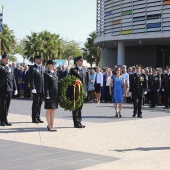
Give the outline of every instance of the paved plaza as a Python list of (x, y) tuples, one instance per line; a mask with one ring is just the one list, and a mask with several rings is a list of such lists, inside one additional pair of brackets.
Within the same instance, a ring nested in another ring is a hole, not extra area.
[[(10, 127), (0, 127), (0, 149), (1, 153), (0, 158), (0, 170), (6, 169), (17, 170), (36, 170), (40, 169), (55, 170), (72, 170), (76, 169), (91, 170), (170, 170), (170, 110), (164, 110), (162, 106), (155, 109), (149, 109), (148, 106), (144, 106), (143, 111), (144, 119), (132, 118), (132, 104), (125, 104), (122, 111), (123, 117), (119, 118), (114, 117), (115, 113), (114, 114), (113, 104), (109, 103), (102, 103), (98, 104), (92, 103), (85, 103), (83, 109), (83, 125), (87, 125), (85, 129), (77, 129), (73, 128), (73, 125), (71, 113), (60, 108), (56, 110), (55, 127), (58, 132), (48, 132), (46, 128), (46, 122), (42, 124), (35, 124), (31, 123), (31, 100), (19, 100), (13, 99), (10, 108), (9, 120), (13, 125)], [(42, 106), (42, 118), (45, 122), (45, 111)]]

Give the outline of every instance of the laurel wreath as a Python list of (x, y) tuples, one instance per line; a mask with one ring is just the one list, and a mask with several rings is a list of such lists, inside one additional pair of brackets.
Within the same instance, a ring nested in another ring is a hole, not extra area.
[(59, 81), (59, 103), (60, 107), (64, 108), (64, 110), (67, 110), (72, 111), (76, 110), (83, 104), (86, 97), (86, 94), (84, 90), (84, 87), (81, 81), (76, 77), (72, 75), (68, 75), (68, 76), (64, 78)]

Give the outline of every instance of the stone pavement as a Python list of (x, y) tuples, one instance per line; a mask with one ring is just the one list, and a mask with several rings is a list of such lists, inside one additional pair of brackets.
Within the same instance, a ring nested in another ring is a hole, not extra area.
[[(101, 104), (90, 103), (84, 104), (83, 111), (83, 123), (87, 127), (84, 129), (77, 129), (73, 128), (71, 113), (67, 112), (60, 108), (56, 111), (55, 126), (58, 131), (56, 132), (48, 132), (46, 128), (46, 123), (40, 124), (32, 124), (30, 115), (31, 111), (31, 100), (12, 100), (9, 117), (9, 121), (14, 124), (10, 127), (0, 127), (0, 149), (1, 153), (0, 158), (0, 169), (13, 169), (17, 170), (38, 169), (71, 170), (77, 169), (90, 170), (170, 170), (170, 110), (165, 110), (160, 107), (155, 109), (150, 109), (146, 105), (143, 110), (144, 119), (132, 118), (132, 104), (125, 104), (122, 111), (123, 117), (121, 118), (114, 118), (115, 112), (114, 114), (113, 104), (99, 103)], [(42, 107), (42, 118), (45, 122), (45, 111)]]

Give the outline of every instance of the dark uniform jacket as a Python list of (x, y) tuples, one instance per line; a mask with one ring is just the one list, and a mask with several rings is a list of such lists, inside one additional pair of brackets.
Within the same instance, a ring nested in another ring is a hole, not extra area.
[(148, 79), (148, 89), (150, 89), (150, 91), (154, 91), (157, 92), (155, 91), (160, 90), (161, 84), (161, 77), (158, 75), (150, 75)]
[(82, 68), (82, 70), (81, 70), (77, 67), (73, 68), (70, 70), (70, 75), (72, 75), (80, 79), (82, 83), (84, 86), (85, 92), (87, 92), (88, 83), (88, 79), (86, 70)]
[(130, 93), (131, 91), (133, 95), (142, 95), (145, 90), (147, 90), (147, 80), (146, 75), (141, 73), (138, 77), (137, 73), (135, 73), (131, 75), (130, 84)]
[(166, 91), (170, 91), (170, 73), (168, 74), (167, 72), (165, 75), (164, 73), (162, 84), (162, 88)]
[(40, 68), (42, 68), (41, 71), (35, 63), (34, 65), (29, 68), (29, 81), (31, 90), (34, 89), (36, 89), (36, 92), (39, 93), (43, 92), (44, 90), (44, 73), (45, 71), (43, 67)]
[(45, 97), (56, 98), (58, 98), (58, 78), (56, 73), (55, 72), (53, 73), (50, 71), (46, 71), (44, 74), (44, 87)]
[(12, 69), (11, 67), (9, 68), (3, 64), (1, 64), (0, 67), (0, 90), (1, 92), (12, 91), (17, 90), (16, 82), (15, 79), (13, 67)]

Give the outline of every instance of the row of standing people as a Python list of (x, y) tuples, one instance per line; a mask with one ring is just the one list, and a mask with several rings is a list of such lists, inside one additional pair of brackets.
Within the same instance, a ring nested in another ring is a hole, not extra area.
[[(40, 116), (41, 111), (41, 107), (44, 95), (45, 95), (45, 101), (44, 108), (46, 111), (47, 129), (52, 132), (56, 131), (54, 128), (54, 115), (55, 111), (58, 107), (58, 76), (55, 71), (54, 67), (55, 63), (53, 60), (48, 60), (46, 64), (47, 70), (42, 67), (42, 56), (35, 56), (35, 64), (29, 68), (29, 84), (31, 91), (33, 95), (32, 112), (32, 123), (43, 123), (43, 122)], [(8, 122), (8, 113), (11, 100), (14, 90), (14, 95), (18, 94), (16, 82), (14, 74), (14, 69), (8, 65), (9, 63), (9, 57), (6, 53), (2, 57), (0, 68), (0, 126), (11, 126), (11, 123)], [(82, 67), (83, 62), (83, 58), (80, 56), (74, 59), (76, 67), (70, 70), (70, 75), (74, 75), (80, 79), (84, 86), (87, 87), (87, 82), (86, 71)], [(83, 105), (76, 110), (72, 111), (74, 126), (76, 128), (86, 128), (81, 122), (82, 121), (81, 116), (82, 109)], [(86, 93), (87, 91), (85, 87)]]

